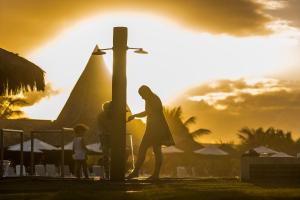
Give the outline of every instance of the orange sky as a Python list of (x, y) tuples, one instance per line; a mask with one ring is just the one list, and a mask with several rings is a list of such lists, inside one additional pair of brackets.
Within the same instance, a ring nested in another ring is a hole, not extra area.
[(261, 12), (264, 6), (253, 1), (243, 0), (219, 0), (215, 1), (197, 0), (192, 0), (188, 1), (182, 0), (166, 0), (162, 1), (156, 0), (152, 1), (144, 0), (128, 0), (124, 1), (114, 0), (107, 1), (103, 0), (78, 1), (68, 0), (61, 1), (59, 0), (43, 0), (43, 2), (36, 0), (28, 0), (24, 1), (14, 0), (0, 0), (0, 18), (1, 30), (0, 28), (1, 39), (0, 43), (2, 47), (25, 54), (27, 51), (40, 45), (52, 37), (66, 27), (75, 23), (83, 17), (92, 16), (96, 14), (118, 11), (143, 12), (144, 13), (166, 16), (192, 29), (208, 31), (214, 33), (227, 33), (242, 36), (261, 34), (267, 34), (271, 32), (264, 26), (273, 19)]

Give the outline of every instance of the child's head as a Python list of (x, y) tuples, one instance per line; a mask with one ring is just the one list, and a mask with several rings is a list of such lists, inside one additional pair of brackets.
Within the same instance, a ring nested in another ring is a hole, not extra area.
[(108, 101), (102, 104), (102, 110), (108, 112), (112, 110), (112, 102), (110, 101)]
[(84, 133), (88, 130), (88, 126), (87, 126), (84, 124), (77, 124), (74, 128), (75, 136), (83, 136)]

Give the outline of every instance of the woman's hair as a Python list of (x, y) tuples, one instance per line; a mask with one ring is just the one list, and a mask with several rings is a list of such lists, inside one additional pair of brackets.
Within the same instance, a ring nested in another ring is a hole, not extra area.
[(87, 126), (84, 124), (77, 124), (74, 128), (75, 135), (78, 136), (83, 136), (81, 135), (89, 129), (88, 126)]
[(138, 93), (142, 96), (147, 96), (153, 93), (149, 87), (145, 85), (143, 85), (139, 88)]

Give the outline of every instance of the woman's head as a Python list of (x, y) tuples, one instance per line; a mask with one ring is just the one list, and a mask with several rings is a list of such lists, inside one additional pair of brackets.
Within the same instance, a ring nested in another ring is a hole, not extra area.
[(84, 133), (88, 130), (88, 126), (87, 126), (84, 124), (77, 124), (74, 128), (75, 136), (80, 137), (78, 136), (83, 136)]
[(139, 88), (138, 92), (143, 99), (146, 99), (152, 95), (153, 95), (153, 93), (149, 87), (145, 85), (143, 85)]

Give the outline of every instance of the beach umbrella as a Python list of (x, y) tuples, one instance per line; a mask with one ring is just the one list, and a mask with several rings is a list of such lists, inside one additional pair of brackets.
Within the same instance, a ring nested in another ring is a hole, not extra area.
[(283, 152), (279, 152), (274, 154), (270, 157), (294, 157), (290, 155)]
[(194, 153), (204, 155), (210, 155), (223, 156), (228, 155), (228, 153), (222, 150), (216, 146), (214, 145), (210, 145), (208, 146), (207, 146), (201, 149), (194, 151)]
[[(55, 150), (59, 149), (54, 146), (44, 142), (38, 139), (34, 138), (33, 143), (34, 141), (34, 147), (33, 152), (38, 153), (42, 153), (43, 150)], [(31, 150), (31, 140), (28, 140), (23, 142), (23, 151), (26, 152), (30, 152)], [(8, 147), (8, 150), (11, 151), (19, 151), (21, 150), (21, 146), (20, 144), (16, 144)]]
[[(94, 143), (87, 145), (86, 144), (87, 149), (91, 151), (91, 152), (98, 153), (102, 153), (101, 143), (97, 142), (99, 143)], [(71, 142), (65, 145), (64, 146), (64, 150), (73, 150), (73, 141), (71, 141)]]
[[(258, 146), (260, 147), (253, 148), (253, 150), (260, 154), (274, 154), (278, 153), (278, 152), (274, 150), (264, 146)], [(246, 154), (248, 152), (247, 150)]]
[(97, 142), (99, 143), (96, 143), (90, 144), (86, 146), (88, 150), (89, 149), (91, 151), (95, 152), (96, 153), (102, 153), (102, 150), (101, 143)]
[(180, 153), (184, 153), (184, 151), (174, 146), (170, 146), (166, 147), (163, 147), (162, 149), (162, 153), (165, 154), (171, 154)]
[(43, 91), (45, 88), (45, 81), (44, 76), (45, 72), (41, 68), (17, 54), (8, 51), (0, 48), (0, 95), (5, 95), (8, 91), (8, 94), (17, 94), (22, 91), (27, 91), (34, 90)]
[(73, 142), (72, 141), (68, 143), (69, 144), (64, 145), (64, 150), (73, 150)]

